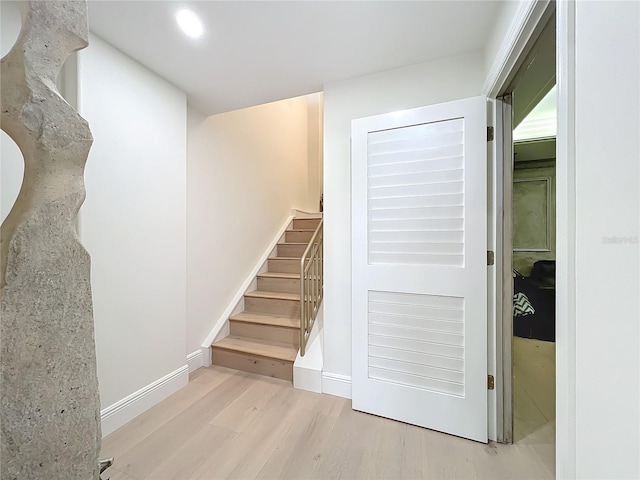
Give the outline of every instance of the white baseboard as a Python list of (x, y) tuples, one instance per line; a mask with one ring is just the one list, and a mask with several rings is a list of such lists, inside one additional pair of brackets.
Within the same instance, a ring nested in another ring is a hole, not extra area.
[(294, 365), (293, 380), (294, 388), (319, 393), (323, 393), (322, 388), (322, 374), (321, 369), (312, 368)]
[(345, 375), (323, 372), (322, 377), (322, 393), (338, 396), (350, 399), (352, 398), (351, 383), (351, 377)]
[(186, 360), (187, 358), (188, 372), (191, 373), (199, 368), (203, 366), (203, 355), (202, 348), (198, 350), (193, 352), (187, 355)]
[(212, 364), (211, 352), (211, 348), (210, 345), (205, 347), (201, 347), (201, 366), (204, 367), (210, 367)]
[(235, 310), (254, 281), (256, 276), (261, 272), (263, 267), (290, 225), (294, 216), (289, 216), (286, 221), (281, 227), (255, 266), (234, 296), (223, 313), (216, 322), (209, 334), (204, 341), (201, 346), (203, 350), (203, 366), (210, 366), (210, 358), (207, 365), (207, 356), (204, 352), (204, 349), (208, 349), (220, 333), (228, 324), (229, 317), (233, 315)]
[(117, 402), (101, 410), (102, 437), (106, 436), (166, 398), (187, 385), (189, 376), (189, 366), (185, 365)]

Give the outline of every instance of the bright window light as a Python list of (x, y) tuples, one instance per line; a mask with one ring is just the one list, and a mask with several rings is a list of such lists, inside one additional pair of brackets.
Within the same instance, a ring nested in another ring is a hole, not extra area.
[(201, 36), (204, 31), (203, 25), (199, 18), (191, 11), (186, 9), (184, 9), (177, 12), (176, 17), (177, 22), (179, 26), (186, 35), (193, 38), (197, 38)]

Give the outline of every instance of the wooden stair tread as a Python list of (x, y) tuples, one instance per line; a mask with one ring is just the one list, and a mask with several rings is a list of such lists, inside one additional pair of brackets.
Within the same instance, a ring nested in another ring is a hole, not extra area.
[[(287, 229), (286, 232), (315, 232), (316, 230), (316, 228), (307, 229), (293, 228), (291, 229)], [(302, 242), (297, 242), (300, 243)]]
[(272, 260), (295, 260), (300, 261), (300, 257), (289, 257), (277, 256), (273, 256), (275, 257), (270, 257), (267, 259)]
[(308, 242), (280, 242), (277, 244), (281, 246), (283, 245), (290, 246), (295, 246), (308, 245)]
[(298, 301), (300, 300), (300, 294), (296, 293), (291, 293), (275, 292), (257, 290), (248, 292), (244, 296), (256, 298), (273, 299), (285, 300)]
[(298, 350), (295, 346), (285, 344), (272, 342), (244, 337), (228, 336), (213, 344), (212, 347), (227, 350), (249, 354), (263, 357), (272, 358), (289, 362), (295, 362)]
[(257, 275), (257, 277), (268, 278), (290, 279), (294, 279), (295, 280), (300, 278), (300, 274), (294, 273), (269, 272), (262, 272)]
[(296, 317), (292, 317), (272, 315), (248, 312), (242, 312), (231, 317), (230, 320), (258, 324), (300, 329), (300, 319)]

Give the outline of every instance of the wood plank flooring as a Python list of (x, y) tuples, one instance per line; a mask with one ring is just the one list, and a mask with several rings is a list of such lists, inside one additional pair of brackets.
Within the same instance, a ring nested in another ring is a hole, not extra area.
[(554, 471), (555, 465), (555, 343), (537, 340), (514, 337), (513, 341), (514, 365), (514, 442), (519, 445), (528, 445), (536, 451), (546, 463), (548, 468)]
[(238, 479), (548, 479), (554, 478), (553, 461), (548, 450), (535, 443), (522, 442), (512, 446), (478, 443), (351, 410), (351, 400), (293, 389), (289, 382), (219, 367), (197, 369), (186, 387), (108, 436), (103, 441), (102, 458), (115, 456), (114, 466), (104, 472), (112, 480), (170, 480), (239, 478)]

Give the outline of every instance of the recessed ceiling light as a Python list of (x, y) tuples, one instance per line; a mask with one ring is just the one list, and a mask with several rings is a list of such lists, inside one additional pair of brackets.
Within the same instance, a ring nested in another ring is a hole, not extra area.
[(198, 38), (203, 34), (204, 30), (203, 25), (199, 18), (191, 10), (183, 9), (178, 11), (176, 15), (176, 20), (179, 26), (186, 35), (193, 38)]

